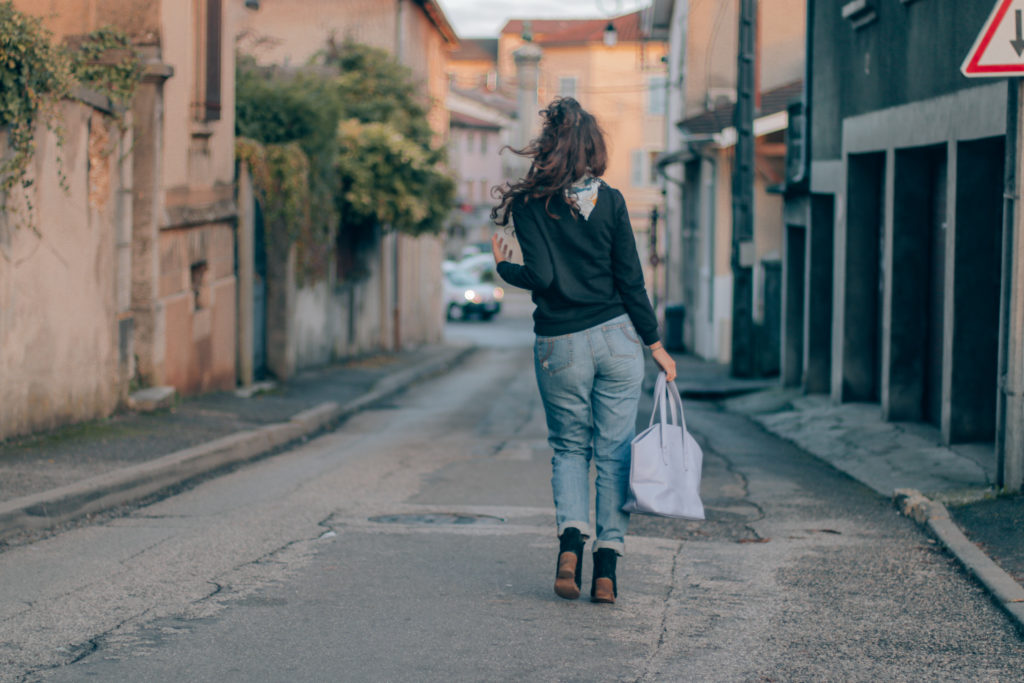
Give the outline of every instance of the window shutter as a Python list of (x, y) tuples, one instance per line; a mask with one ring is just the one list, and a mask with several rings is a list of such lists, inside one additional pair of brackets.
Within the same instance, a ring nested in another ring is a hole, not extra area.
[(221, 100), (222, 61), (221, 57), (222, 39), (222, 0), (207, 0), (206, 64), (205, 83), (204, 114), (205, 121), (216, 121), (221, 119)]
[(633, 149), (631, 155), (631, 182), (633, 186), (639, 187), (645, 185), (645, 156), (643, 150)]

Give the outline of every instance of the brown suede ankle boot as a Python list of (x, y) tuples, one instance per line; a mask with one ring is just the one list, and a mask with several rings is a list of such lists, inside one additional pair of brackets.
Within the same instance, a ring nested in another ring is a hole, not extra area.
[(609, 548), (602, 548), (593, 553), (594, 566), (591, 591), (591, 601), (597, 603), (614, 603), (617, 596), (617, 586), (616, 575), (617, 553)]
[(554, 589), (557, 595), (566, 599), (576, 599), (580, 596), (581, 582), (582, 556), (584, 540), (579, 529), (570, 527), (565, 530), (560, 538), (560, 549), (558, 558), (556, 579)]

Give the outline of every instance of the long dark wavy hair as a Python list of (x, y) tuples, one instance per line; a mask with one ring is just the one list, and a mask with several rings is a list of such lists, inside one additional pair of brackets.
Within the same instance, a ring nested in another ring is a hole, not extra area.
[[(517, 200), (544, 199), (546, 211), (554, 217), (549, 208), (550, 200), (556, 196), (564, 197), (570, 186), (585, 175), (602, 176), (607, 166), (607, 152), (603, 132), (594, 116), (584, 110), (573, 97), (557, 97), (539, 113), (544, 122), (539, 136), (522, 149), (507, 148), (514, 154), (532, 159), (531, 167), (524, 179), (495, 187), (492, 192), (501, 200), (491, 211), (491, 218), (499, 225), (507, 225), (513, 204)], [(578, 210), (569, 200), (573, 211)]]

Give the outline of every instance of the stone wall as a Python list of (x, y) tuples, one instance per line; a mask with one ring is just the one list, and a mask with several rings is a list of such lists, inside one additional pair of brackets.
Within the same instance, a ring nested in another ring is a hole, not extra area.
[[(56, 136), (42, 128), (37, 131), (37, 151), (30, 169), (34, 182), (27, 197), (36, 210), (27, 215), (24, 195), (18, 189), (11, 193), (8, 210), (0, 215), (0, 439), (110, 414), (125, 396), (132, 373), (131, 319), (127, 312), (130, 253), (119, 253), (119, 233), (125, 232), (126, 208), (122, 200), (128, 191), (130, 138), (112, 118), (82, 103), (67, 101), (60, 106), (65, 135), (59, 161)], [(67, 177), (67, 188), (60, 187), (59, 171)], [(0, 131), (0, 145), (6, 144)]]

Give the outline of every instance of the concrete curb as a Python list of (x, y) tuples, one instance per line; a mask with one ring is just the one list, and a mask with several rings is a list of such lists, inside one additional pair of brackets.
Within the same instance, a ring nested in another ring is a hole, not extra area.
[(296, 414), (288, 421), (234, 433), (212, 441), (54, 489), (0, 503), (0, 541), (22, 532), (51, 528), (74, 519), (142, 499), (153, 494), (231, 465), (247, 461), (298, 440), (332, 428), (341, 420), (379, 401), (424, 378), (448, 370), (462, 362), (476, 349), (472, 345), (447, 349), (428, 361), (381, 378), (367, 393), (343, 405), (333, 402), (326, 402)]
[(951, 518), (945, 506), (929, 499), (914, 489), (897, 489), (894, 493), (894, 502), (901, 512), (928, 529), (962, 565), (966, 571), (976, 577), (991, 595), (996, 603), (1008, 614), (1020, 633), (1024, 637), (1024, 588), (965, 536)]

